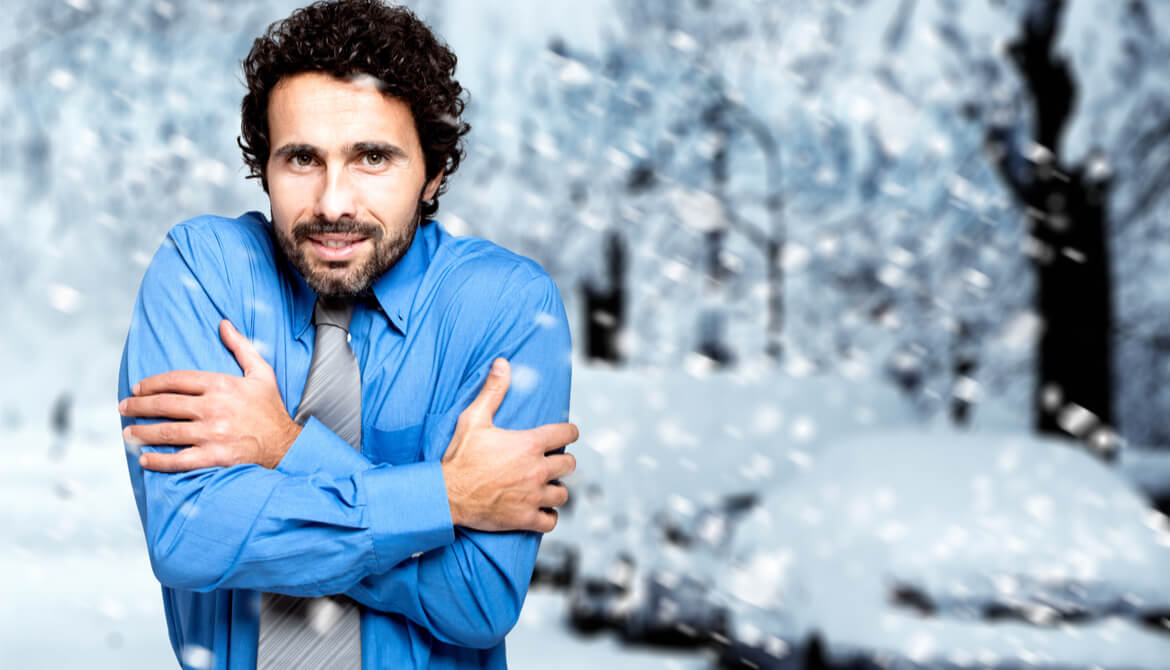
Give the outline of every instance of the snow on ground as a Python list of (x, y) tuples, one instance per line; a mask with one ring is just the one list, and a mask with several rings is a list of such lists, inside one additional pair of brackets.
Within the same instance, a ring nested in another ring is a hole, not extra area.
[[(1170, 588), (1164, 569), (1170, 562), (1170, 522), (1152, 510), (1117, 472), (1064, 443), (1010, 435), (966, 435), (941, 430), (872, 435), (846, 442), (827, 450), (806, 475), (777, 491), (738, 528), (733, 570), (726, 576), (725, 590), (752, 605), (777, 609), (788, 615), (769, 632), (797, 638), (818, 629), (832, 647), (885, 652), (934, 667), (967, 659), (985, 666), (1000, 661), (1079, 666), (1162, 668), (1170, 656), (1170, 634), (1154, 632), (1133, 619), (1144, 613), (1170, 613)], [(895, 586), (931, 607), (933, 614), (925, 617), (910, 607), (890, 604)], [(993, 610), (1014, 615), (995, 623), (985, 620), (982, 613)]]
[[(1123, 618), (1041, 627), (1022, 622), (990, 624), (958, 615), (923, 619), (908, 609), (889, 607), (885, 586), (896, 576), (945, 603), (961, 583), (966, 604), (1002, 596), (1012, 574), (1017, 592), (1033, 587), (1025, 576), (1077, 578), (1102, 588), (1084, 590), (1085, 600), (1127, 594), (1145, 602), (1170, 602), (1162, 574), (1167, 557), (1156, 523), (1120, 478), (1072, 448), (1019, 437), (968, 436), (914, 429), (914, 411), (881, 385), (838, 378), (795, 378), (778, 372), (716, 373), (697, 367), (671, 372), (597, 370), (578, 365), (574, 382), (573, 418), (582, 428), (577, 472), (570, 480), (574, 506), (551, 537), (585, 552), (582, 570), (605, 570), (615, 553), (629, 550), (646, 561), (666, 558), (695, 570), (721, 570), (685, 554), (659, 551), (652, 519), (663, 514), (685, 520), (726, 494), (756, 492), (773, 515), (774, 529), (737, 534), (756, 541), (737, 545), (738, 573), (725, 566), (723, 586), (734, 593), (736, 578), (758, 588), (769, 574), (789, 591), (752, 590), (764, 605), (776, 594), (801, 606), (771, 620), (795, 630), (816, 625), (831, 644), (845, 641), (917, 657), (969, 653), (974, 660), (1023, 648), (1028, 654), (1151, 668), (1170, 655), (1167, 638), (1137, 628)], [(0, 473), (0, 568), (5, 596), (0, 603), (0, 643), (7, 667), (173, 667), (159, 593), (149, 567), (129, 485), (113, 405), (82, 404), (62, 457), (54, 460), (53, 436), (39, 425), (0, 432), (0, 449), (7, 465)], [(567, 629), (564, 593), (536, 588), (508, 642), (512, 667), (611, 668), (702, 668), (710, 665), (709, 654), (624, 647), (610, 632), (583, 639)], [(980, 407), (981, 422), (1024, 433), (1010, 412)], [(1148, 475), (1166, 460), (1149, 454), (1140, 469)]]

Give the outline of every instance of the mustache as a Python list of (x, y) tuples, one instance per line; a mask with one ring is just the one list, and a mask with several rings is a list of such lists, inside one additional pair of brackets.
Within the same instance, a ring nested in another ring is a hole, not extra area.
[(361, 222), (351, 218), (343, 218), (333, 221), (320, 217), (300, 222), (294, 225), (291, 232), (294, 239), (298, 242), (304, 242), (311, 236), (331, 233), (354, 234), (370, 238), (376, 242), (380, 240), (384, 232), (381, 227), (370, 223)]

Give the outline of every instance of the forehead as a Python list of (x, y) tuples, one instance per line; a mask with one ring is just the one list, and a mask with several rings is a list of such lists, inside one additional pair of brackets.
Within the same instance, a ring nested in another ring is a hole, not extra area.
[(408, 105), (399, 99), (384, 94), (378, 89), (377, 80), (369, 76), (341, 79), (322, 73), (300, 73), (281, 78), (270, 94), (267, 114), (269, 126), (270, 144), (274, 149), (288, 142), (306, 143), (325, 149), (366, 141), (392, 142), (410, 153), (420, 149), (413, 116)]

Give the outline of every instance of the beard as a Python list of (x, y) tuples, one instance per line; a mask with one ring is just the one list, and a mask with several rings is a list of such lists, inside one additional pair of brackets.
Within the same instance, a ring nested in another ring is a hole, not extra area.
[[(290, 235), (273, 225), (280, 250), (318, 296), (337, 299), (352, 299), (367, 292), (375, 281), (398, 262), (409, 248), (421, 222), (421, 200), (419, 200), (408, 226), (398, 231), (388, 233), (384, 227), (346, 217), (333, 221), (318, 217), (294, 224)], [(372, 253), (364, 258), (342, 261), (322, 261), (309, 259), (309, 237), (328, 233), (343, 233), (360, 235), (369, 239), (374, 247)]]

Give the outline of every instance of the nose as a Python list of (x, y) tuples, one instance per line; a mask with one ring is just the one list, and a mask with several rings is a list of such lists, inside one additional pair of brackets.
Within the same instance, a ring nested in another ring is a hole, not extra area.
[(325, 182), (318, 197), (314, 214), (329, 221), (336, 221), (342, 218), (356, 218), (356, 201), (354, 189), (351, 179), (344, 168), (335, 170), (328, 170), (325, 177)]

